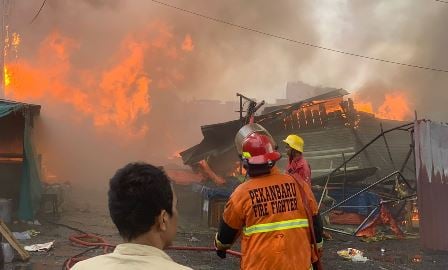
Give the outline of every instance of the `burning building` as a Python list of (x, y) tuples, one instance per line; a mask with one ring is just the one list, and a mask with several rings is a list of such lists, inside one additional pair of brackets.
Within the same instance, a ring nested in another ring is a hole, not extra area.
[(39, 161), (34, 150), (32, 136), (34, 120), (40, 113), (41, 106), (0, 99), (0, 185), (0, 198), (7, 199), (12, 203), (12, 209), (18, 216), (21, 220), (32, 220), (35, 214), (38, 209), (41, 192), (41, 185), (39, 171)]
[[(374, 114), (357, 110), (355, 105), (351, 99), (343, 100), (349, 93), (342, 89), (335, 89), (327, 93), (294, 103), (278, 106), (266, 107), (261, 114), (255, 117), (255, 122), (259, 123), (269, 130), (279, 143), (289, 134), (296, 133), (303, 137), (305, 141), (305, 154), (312, 168), (312, 174), (315, 179), (330, 172), (338, 165), (350, 157), (378, 134), (381, 129), (385, 130), (403, 124), (403, 121), (379, 119)], [(243, 123), (239, 120), (200, 127), (204, 138), (199, 144), (188, 149), (180, 154), (185, 164), (190, 166), (197, 170), (202, 170), (205, 163), (218, 176), (228, 179), (234, 176), (238, 168), (238, 158), (233, 141), (235, 135)], [(406, 156), (410, 143), (410, 136), (406, 133), (388, 135), (384, 139), (389, 142), (389, 150), (377, 141), (378, 146), (350, 162), (346, 168), (347, 173), (362, 172), (368, 175), (383, 175), (397, 167)], [(277, 165), (282, 168), (286, 166), (286, 158), (284, 157)], [(409, 173), (413, 172), (412, 167), (404, 167)]]
[[(330, 188), (336, 201), (341, 201), (355, 193), (362, 187), (395, 171), (399, 171), (401, 176), (411, 182), (415, 181), (415, 170), (410, 162), (412, 138), (406, 122), (398, 120), (383, 119), (370, 112), (363, 111), (351, 98), (347, 98), (348, 92), (342, 89), (331, 89), (327, 92), (301, 101), (284, 105), (267, 107), (258, 115), (254, 116), (254, 121), (262, 125), (270, 132), (277, 142), (281, 142), (288, 134), (299, 134), (305, 141), (305, 155), (312, 169), (313, 185), (324, 186), (331, 172)], [(199, 144), (190, 148), (180, 154), (185, 164), (191, 166), (193, 170), (205, 173), (214, 182), (206, 198), (207, 209), (222, 209), (217, 206), (213, 208), (213, 201), (217, 199), (221, 203), (244, 176), (239, 164), (238, 156), (234, 144), (234, 136), (247, 118), (241, 120), (237, 120), (201, 127), (204, 138)], [(276, 164), (281, 168), (286, 168), (287, 160), (284, 147), (280, 144), (280, 149), (283, 153), (283, 158)], [(395, 185), (384, 185), (379, 188), (378, 192), (386, 194), (393, 192)], [(362, 200), (364, 204), (368, 200), (378, 203), (380, 198), (375, 194)], [(369, 214), (369, 209), (365, 209), (360, 212), (365, 215)], [(391, 129), (397, 132), (383, 132)], [(364, 149), (366, 144), (371, 147)], [(219, 185), (223, 188), (214, 188)]]

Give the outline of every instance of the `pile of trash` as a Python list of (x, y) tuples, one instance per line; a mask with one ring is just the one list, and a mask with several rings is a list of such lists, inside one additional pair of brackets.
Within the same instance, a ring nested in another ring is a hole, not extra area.
[(364, 253), (362, 251), (352, 248), (346, 248), (348, 249), (341, 250), (337, 252), (337, 254), (347, 260), (349, 260), (353, 262), (362, 262), (364, 263), (369, 260), (368, 259), (367, 257), (364, 257)]

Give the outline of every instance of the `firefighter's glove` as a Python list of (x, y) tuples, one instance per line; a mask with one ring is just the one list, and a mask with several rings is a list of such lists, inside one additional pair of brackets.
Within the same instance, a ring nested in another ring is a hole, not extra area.
[[(319, 243), (317, 243), (317, 250), (319, 258), (322, 258), (323, 254), (323, 240)], [(314, 249), (314, 244), (312, 248)]]
[(319, 258), (321, 259), (323, 257), (324, 253), (322, 252), (324, 252), (322, 248), (321, 248), (319, 249), (318, 250)]
[(220, 250), (216, 250), (217, 256), (221, 258), (221, 259), (225, 259), (226, 257), (226, 251)]
[(231, 244), (225, 244), (221, 243), (218, 239), (218, 234), (216, 234), (214, 242), (215, 247), (218, 258), (219, 256), (222, 259), (226, 258), (226, 250), (230, 248), (231, 246)]

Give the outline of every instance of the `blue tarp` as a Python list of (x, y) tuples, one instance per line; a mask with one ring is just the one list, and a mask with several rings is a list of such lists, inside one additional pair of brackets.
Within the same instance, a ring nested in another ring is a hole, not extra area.
[[(356, 206), (352, 208), (350, 207), (339, 208), (345, 212), (357, 213), (363, 215), (368, 215), (375, 207), (377, 205), (380, 203), (380, 197), (374, 193), (370, 192), (364, 192), (343, 204), (342, 206)], [(338, 203), (347, 198), (353, 195), (361, 190), (361, 188), (346, 188), (344, 192), (339, 189), (335, 190), (331, 190), (327, 193), (331, 198), (335, 199), (336, 203)], [(321, 196), (321, 192), (315, 192), (315, 196), (318, 202)], [(369, 207), (361, 207), (363, 206), (371, 206)]]
[[(365, 192), (355, 197), (341, 206), (356, 206), (354, 207), (345, 207), (340, 209), (347, 212), (357, 213), (363, 215), (367, 215), (379, 204), (381, 199), (377, 194), (370, 192)], [(199, 192), (203, 194), (204, 198), (209, 200), (219, 198), (229, 198), (233, 191), (237, 185), (232, 185), (232, 183), (226, 186), (220, 187), (209, 187), (202, 185), (194, 185), (193, 190)], [(345, 191), (339, 190), (330, 190), (328, 194), (331, 198), (335, 199), (336, 203), (340, 202), (345, 199), (353, 195), (361, 190), (361, 188), (346, 188)], [(321, 195), (321, 191), (314, 192), (315, 198), (319, 201)]]
[(193, 191), (202, 193), (202, 194), (204, 198), (209, 200), (216, 199), (228, 199), (236, 187), (241, 183), (237, 180), (232, 178), (227, 178), (226, 181), (227, 181), (225, 186), (217, 186), (213, 184), (210, 184), (210, 186), (195, 184), (193, 186)]
[(34, 150), (32, 139), (32, 128), (31, 124), (32, 120), (32, 115), (28, 105), (21, 103), (14, 103), (0, 102), (0, 118), (7, 116), (12, 113), (17, 112), (21, 113), (25, 119), (23, 147), (23, 162), (21, 184), (20, 190), (19, 209), (18, 216), (20, 220), (33, 220), (39, 208), (42, 189), (35, 151)]

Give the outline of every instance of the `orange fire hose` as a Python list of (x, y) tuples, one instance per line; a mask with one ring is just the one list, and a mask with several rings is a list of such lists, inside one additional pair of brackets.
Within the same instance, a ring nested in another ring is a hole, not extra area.
[[(91, 234), (84, 233), (70, 236), (69, 239), (72, 243), (83, 246), (90, 247), (90, 249), (85, 250), (85, 251), (70, 258), (64, 262), (63, 269), (70, 270), (73, 265), (80, 261), (81, 256), (90, 251), (94, 249), (102, 247), (104, 252), (104, 253), (108, 253), (116, 246), (110, 244), (103, 238), (99, 236)], [(215, 247), (202, 247), (180, 246), (171, 246), (167, 249), (171, 250), (175, 250), (196, 251), (200, 252), (203, 251), (216, 251)], [(239, 252), (231, 250), (227, 250), (228, 254), (239, 258), (243, 255)]]

